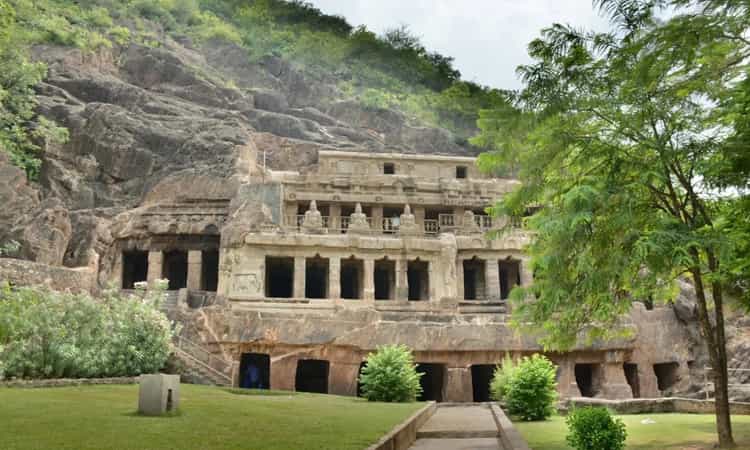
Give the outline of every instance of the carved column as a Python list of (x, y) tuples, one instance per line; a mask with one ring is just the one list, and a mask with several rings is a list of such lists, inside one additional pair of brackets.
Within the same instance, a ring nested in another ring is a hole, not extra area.
[(188, 255), (187, 287), (190, 290), (201, 290), (202, 266), (202, 252), (199, 250), (189, 250)]
[(486, 269), (485, 278), (485, 289), (487, 300), (495, 300), (500, 299), (501, 290), (500, 289), (499, 268), (497, 259), (487, 259), (485, 265)]
[(528, 258), (521, 258), (519, 265), (520, 274), (521, 286), (530, 286), (533, 282), (533, 274), (531, 270)]
[(341, 295), (340, 287), (340, 257), (336, 256), (329, 257), (329, 284), (328, 288), (329, 292), (329, 298), (334, 299), (340, 299)]
[(334, 230), (339, 230), (341, 225), (341, 205), (338, 203), (333, 203), (329, 205), (329, 224), (328, 222), (329, 234)]
[(366, 302), (373, 303), (375, 298), (374, 275), (374, 260), (370, 258), (366, 258), (363, 262), (364, 273), (363, 275), (364, 281), (363, 298)]
[(294, 285), (293, 290), (293, 297), (298, 298), (305, 298), (305, 292), (306, 262), (305, 257), (298, 256), (294, 258), (294, 277), (293, 281)]
[(457, 300), (462, 302), (465, 298), (464, 283), (464, 260), (459, 258), (456, 263), (456, 274)]
[(377, 232), (377, 233), (381, 232), (383, 228), (382, 224), (383, 220), (383, 207), (379, 205), (374, 205), (371, 209), (372, 227), (373, 231)]
[(157, 280), (162, 278), (163, 266), (163, 252), (159, 251), (150, 251), (148, 257), (148, 263), (147, 280), (149, 286), (153, 286)]
[(447, 377), (445, 385), (445, 395), (444, 400), (447, 402), (469, 402), (473, 401), (473, 391), (471, 373), (471, 369), (464, 367), (449, 367), (446, 372)]
[(581, 397), (581, 393), (578, 387), (575, 376), (575, 363), (573, 359), (566, 358), (559, 363), (558, 370), (559, 375), (558, 380), (558, 392), (562, 398)]
[(408, 282), (407, 270), (408, 266), (408, 261), (404, 258), (402, 259), (398, 259), (395, 261), (396, 265), (396, 301), (403, 301), (408, 300), (408, 293), (409, 289)]
[(421, 206), (418, 206), (414, 207), (413, 213), (415, 217), (415, 222), (420, 226), (420, 230), (424, 230), (425, 208)]

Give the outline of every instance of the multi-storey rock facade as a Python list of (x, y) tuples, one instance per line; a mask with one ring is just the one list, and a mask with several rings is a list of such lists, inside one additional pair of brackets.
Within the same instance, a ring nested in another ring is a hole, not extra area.
[[(491, 372), (507, 353), (515, 357), (542, 351), (537, 338), (510, 327), (508, 296), (514, 286), (530, 284), (533, 278), (524, 249), (531, 236), (516, 222), (487, 215), (487, 207), (517, 186), (517, 180), (489, 177), (479, 172), (473, 157), (330, 151), (319, 150), (315, 167), (307, 172), (271, 171), (260, 165), (249, 169), (249, 181), (237, 184), (200, 180), (184, 181), (185, 192), (165, 186), (140, 208), (117, 217), (113, 224), (114, 258), (100, 276), (129, 290), (138, 282), (169, 278), (169, 290), (180, 292), (179, 315), (185, 340), (212, 353), (204, 360), (236, 386), (358, 395), (357, 375), (368, 353), (385, 344), (405, 344), (412, 349), (422, 377), (424, 399), (465, 402), (487, 400)], [(585, 344), (567, 353), (547, 353), (558, 366), (559, 390), (563, 396), (596, 396), (612, 398), (649, 397), (690, 384), (688, 365), (693, 359), (686, 330), (670, 308), (648, 309), (636, 303), (628, 337), (616, 341)]]

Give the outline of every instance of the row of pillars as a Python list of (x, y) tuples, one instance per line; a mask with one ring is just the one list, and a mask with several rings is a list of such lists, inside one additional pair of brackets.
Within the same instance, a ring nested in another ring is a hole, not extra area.
[[(201, 290), (202, 274), (203, 252), (199, 250), (189, 250), (187, 253), (187, 277), (186, 288), (193, 290)], [(164, 252), (160, 251), (149, 251), (148, 256), (148, 266), (147, 281), (149, 286), (153, 286), (157, 280), (164, 278)]]
[[(395, 300), (408, 300), (409, 286), (407, 272), (409, 262), (405, 259), (395, 259)], [(328, 280), (329, 298), (336, 299), (341, 297), (341, 257), (329, 257)], [(375, 259), (366, 257), (363, 261), (363, 291), (362, 300), (375, 302), (375, 284), (374, 280), (375, 264)], [(294, 259), (294, 285), (293, 298), (305, 298), (306, 290), (306, 257), (297, 255)], [(432, 265), (428, 262), (428, 283), (431, 279)]]

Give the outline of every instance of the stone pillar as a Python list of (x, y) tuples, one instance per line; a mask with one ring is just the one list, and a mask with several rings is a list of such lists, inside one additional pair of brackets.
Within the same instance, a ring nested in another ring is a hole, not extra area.
[(296, 368), (298, 359), (295, 357), (288, 357), (274, 360), (274, 355), (271, 355), (270, 372), (270, 388), (276, 390), (283, 390), (294, 391), (295, 389)]
[(601, 368), (602, 372), (602, 378), (599, 392), (597, 397), (602, 397), (608, 399), (629, 399), (633, 398), (631, 389), (625, 376), (623, 364), (620, 360), (616, 362), (607, 362), (603, 363)]
[(306, 266), (306, 261), (305, 257), (298, 256), (294, 258), (293, 297), (298, 298), (305, 298), (305, 288)]
[(533, 284), (533, 274), (531, 270), (529, 258), (521, 258), (519, 264), (520, 276), (521, 286), (529, 286)]
[(396, 259), (395, 263), (396, 267), (396, 301), (403, 301), (408, 300), (408, 278), (407, 273), (408, 263), (407, 259)]
[(297, 226), (296, 217), (298, 214), (298, 202), (293, 201), (285, 203), (285, 207), (283, 209), (283, 213), (285, 217), (281, 217), (281, 226)]
[(449, 367), (447, 370), (447, 377), (445, 387), (445, 392), (444, 401), (449, 402), (473, 402), (473, 391), (471, 374), (471, 370), (468, 368), (459, 368)]
[(370, 258), (366, 258), (363, 262), (363, 268), (364, 272), (363, 277), (364, 281), (363, 292), (363, 298), (366, 302), (373, 303), (375, 298), (374, 273), (374, 260)]
[[(441, 272), (435, 269), (436, 263), (435, 261), (427, 261), (427, 294), (428, 296), (427, 301), (432, 302), (439, 302), (441, 295), (438, 294), (436, 287), (438, 285), (438, 281), (436, 275)], [(453, 282), (450, 279), (449, 282)]]
[(421, 206), (418, 206), (414, 207), (413, 213), (415, 217), (415, 222), (420, 226), (420, 230), (424, 231), (424, 230), (425, 208)]
[(459, 302), (464, 300), (465, 296), (464, 285), (464, 269), (463, 264), (464, 260), (459, 258), (456, 263), (456, 273), (457, 299)]
[(379, 205), (374, 205), (371, 209), (372, 226), (372, 230), (378, 233), (382, 231), (383, 227), (382, 225), (383, 219), (383, 207)]
[(579, 389), (576, 381), (574, 368), (576, 363), (572, 360), (567, 358), (559, 363), (558, 370), (559, 374), (558, 381), (558, 392), (562, 398), (582, 397)]
[(485, 277), (485, 292), (487, 300), (496, 300), (500, 299), (501, 290), (500, 292), (499, 268), (497, 259), (487, 259), (485, 265), (486, 270)]
[(356, 396), (357, 392), (357, 381), (359, 368), (359, 364), (350, 364), (332, 361), (329, 368), (328, 393), (330, 394), (337, 395)]
[(329, 234), (333, 230), (339, 230), (341, 226), (341, 205), (338, 203), (333, 203), (329, 205), (329, 217), (328, 221)]
[(454, 221), (456, 227), (462, 227), (463, 225), (463, 220), (465, 208), (463, 207), (454, 207), (453, 209)]
[(154, 286), (155, 282), (163, 277), (163, 252), (159, 251), (150, 251), (148, 255), (148, 264), (147, 279), (149, 286)]
[(190, 290), (201, 290), (202, 266), (202, 252), (199, 250), (189, 250), (188, 255), (187, 287)]
[(329, 298), (334, 299), (340, 299), (341, 295), (340, 276), (340, 257), (336, 256), (329, 257), (329, 284), (328, 288), (329, 292)]

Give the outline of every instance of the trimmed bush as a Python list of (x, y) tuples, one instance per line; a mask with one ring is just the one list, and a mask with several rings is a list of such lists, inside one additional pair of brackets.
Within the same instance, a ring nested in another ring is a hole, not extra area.
[(405, 345), (387, 345), (378, 348), (376, 352), (368, 355), (365, 365), (361, 371), (359, 379), (361, 384), (362, 396), (371, 401), (394, 402), (413, 402), (422, 391), (419, 381), (422, 374), (417, 373), (411, 352)]
[(624, 450), (627, 433), (625, 424), (619, 419), (614, 418), (606, 408), (598, 407), (586, 407), (572, 410), (566, 419), (568, 428), (567, 443), (576, 450)]
[(516, 366), (508, 357), (503, 364), (495, 373), (491, 385), (491, 391), (494, 399), (504, 401), (510, 414), (524, 421), (544, 420), (554, 414), (554, 406), (557, 396), (555, 376), (557, 367), (545, 357), (539, 354), (535, 354), (530, 357), (524, 357)]

